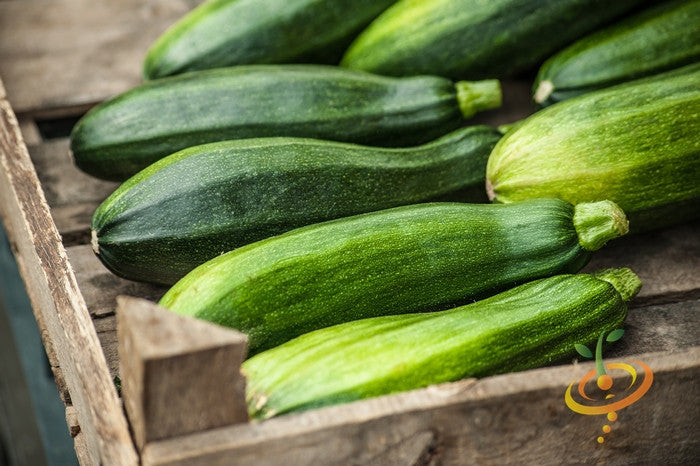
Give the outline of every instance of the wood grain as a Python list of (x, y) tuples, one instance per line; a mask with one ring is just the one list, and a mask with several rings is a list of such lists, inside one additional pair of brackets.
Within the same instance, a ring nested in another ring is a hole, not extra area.
[(72, 406), (66, 406), (65, 414), (66, 418), (66, 423), (68, 427), (71, 437), (75, 437), (81, 432), (79, 423), (77, 410)]
[[(586, 416), (569, 411), (564, 402), (565, 388), (595, 367), (593, 363), (563, 366), (430, 387), (425, 389), (287, 416), (245, 426), (233, 426), (147, 445), (142, 455), (143, 465), (224, 465), (229, 463), (264, 465), (355, 465), (364, 464), (411, 465), (420, 457), (422, 464), (545, 465), (576, 464), (692, 464), (700, 453), (700, 438), (695, 434), (700, 415), (696, 382), (700, 374), (700, 346), (678, 353), (645, 353), (634, 357), (650, 365), (654, 374), (654, 382), (648, 393), (636, 403), (620, 411), (617, 421), (609, 422), (602, 416)], [(613, 427), (602, 446), (595, 442), (605, 423)], [(686, 412), (678, 413), (678, 400), (687, 400)], [(630, 380), (616, 375), (614, 385)]]
[(700, 298), (700, 221), (696, 221), (661, 230), (641, 234), (624, 236), (613, 241), (595, 253), (590, 263), (583, 270), (590, 271), (611, 267), (629, 267), (637, 273), (644, 285), (635, 300), (635, 306)]
[(38, 145), (28, 145), (29, 153), (38, 175), (50, 207), (70, 206), (88, 203), (92, 203), (95, 207), (117, 188), (119, 183), (100, 180), (85, 173), (75, 166), (70, 150), (70, 142), (68, 138), (62, 138), (45, 142)]
[(93, 213), (99, 204), (105, 199), (118, 187), (119, 183), (103, 181), (86, 174), (75, 166), (70, 150), (70, 143), (68, 138), (62, 138), (27, 147), (36, 169), (50, 207), (52, 216), (66, 246), (77, 244), (87, 244), (90, 239), (90, 226)]
[(106, 367), (106, 363), (86, 307), (59, 236), (52, 219), (35, 171), (23, 141), (14, 112), (6, 99), (0, 99), (0, 215), (7, 230), (9, 239), (35, 313), (50, 336), (57, 359), (62, 368), (72, 401), (79, 414), (80, 424), (90, 451), (92, 463), (133, 464), (137, 459), (124, 417)]
[(247, 350), (247, 338), (241, 333), (189, 317), (180, 316), (143, 299), (120, 297), (118, 301), (117, 319), (122, 395), (137, 445), (140, 449), (150, 442), (248, 421), (245, 393), (245, 381), (239, 371)]
[(0, 68), (9, 99), (18, 114), (51, 117), (81, 114), (91, 106), (138, 84), (141, 80), (141, 63), (149, 46), (163, 31), (202, 0), (121, 0), (117, 2), (109, 0), (32, 0), (34, 1), (0, 2)]
[(98, 259), (89, 245), (80, 245), (67, 248), (69, 258), (77, 279), (81, 292), (84, 297), (91, 315), (98, 318), (114, 314), (117, 302), (116, 298), (120, 295), (128, 295), (157, 301), (167, 291), (167, 287), (125, 280), (111, 273)]
[(24, 141), (27, 146), (40, 144), (43, 140), (39, 130), (34, 120), (30, 118), (26, 118), (22, 119), (19, 119), (19, 124), (21, 132), (23, 136)]

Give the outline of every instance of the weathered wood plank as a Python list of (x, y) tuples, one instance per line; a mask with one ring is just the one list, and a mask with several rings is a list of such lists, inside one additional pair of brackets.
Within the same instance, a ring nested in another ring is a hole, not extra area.
[(125, 295), (143, 298), (156, 301), (167, 291), (168, 287), (136, 282), (120, 278), (111, 272), (101, 263), (92, 250), (90, 244), (67, 247), (68, 256), (89, 311), (95, 318), (113, 314), (116, 308), (116, 298), (120, 295)]
[(99, 464), (93, 462), (92, 455), (85, 437), (85, 433), (81, 431), (74, 437), (74, 441), (76, 456), (80, 465), (83, 466), (98, 466)]
[(119, 374), (119, 366), (118, 341), (116, 315), (109, 315), (92, 319), (106, 360), (111, 379), (114, 380)]
[(605, 354), (611, 357), (632, 357), (636, 354), (648, 352), (678, 351), (700, 344), (700, 299), (681, 302), (630, 308), (625, 324), (625, 337), (610, 348)]
[(91, 233), (91, 223), (92, 217), (99, 203), (94, 201), (89, 202), (51, 207), (51, 213), (52, 217), (66, 247), (75, 245), (86, 244), (90, 243)]
[(637, 273), (644, 285), (635, 300), (635, 306), (700, 298), (700, 233), (700, 220), (670, 228), (641, 234), (624, 236), (613, 241), (596, 253), (584, 271), (590, 271), (610, 267), (629, 267)]
[(29, 152), (46, 196), (47, 202), (52, 209), (61, 206), (72, 206), (78, 204), (92, 203), (95, 207), (118, 187), (119, 183), (100, 180), (85, 173), (75, 166), (70, 150), (70, 142), (68, 138), (62, 138), (37, 145), (28, 145)]
[(86, 244), (90, 239), (90, 227), (92, 215), (99, 204), (105, 199), (118, 187), (119, 183), (100, 180), (83, 172), (75, 166), (70, 150), (70, 143), (68, 138), (63, 138), (36, 145), (28, 146), (29, 152), (37, 172), (48, 203), (51, 208), (51, 214), (65, 245)]
[(66, 423), (68, 427), (71, 437), (75, 437), (80, 432), (80, 428), (77, 411), (74, 407), (69, 405), (70, 406), (66, 406), (65, 415), (66, 419)]
[(78, 115), (94, 104), (137, 85), (141, 80), (141, 63), (149, 46), (163, 31), (202, 0), (122, 0), (118, 2), (107, 0), (36, 0), (27, 2), (0, 2), (0, 67), (9, 99), (17, 113), (49, 116)]
[(240, 366), (247, 352), (247, 337), (241, 333), (203, 321), (175, 314), (146, 300), (121, 296), (118, 300), (117, 317), (122, 395), (137, 446), (141, 449), (146, 443), (209, 429), (248, 421), (245, 393), (245, 381), (240, 373)]
[(24, 141), (27, 146), (32, 145), (37, 145), (42, 143), (43, 139), (36, 124), (33, 119), (29, 118), (25, 118), (19, 120), (20, 129), (23, 136)]
[[(700, 453), (700, 438), (695, 434), (700, 414), (696, 379), (700, 376), (700, 346), (677, 353), (646, 353), (637, 357), (653, 369), (654, 382), (648, 393), (636, 403), (620, 411), (616, 422), (607, 421), (604, 416), (587, 416), (571, 412), (564, 403), (565, 388), (595, 367), (593, 363), (563, 366), (430, 387), (425, 389), (287, 416), (245, 426), (234, 426), (149, 444), (142, 454), (143, 465), (225, 465), (235, 460), (236, 464), (276, 465), (415, 464), (419, 458), (426, 464), (597, 464), (692, 464)], [(612, 426), (602, 445), (595, 442), (604, 423)], [(686, 411), (678, 412), (678, 400), (688, 399)], [(615, 386), (625, 379), (615, 375)]]
[(138, 461), (116, 393), (111, 383), (104, 358), (94, 328), (59, 236), (52, 219), (35, 171), (23, 141), (14, 112), (6, 99), (0, 99), (0, 215), (5, 226), (34, 311), (50, 336), (74, 404), (79, 413), (80, 423), (94, 463), (133, 464)]

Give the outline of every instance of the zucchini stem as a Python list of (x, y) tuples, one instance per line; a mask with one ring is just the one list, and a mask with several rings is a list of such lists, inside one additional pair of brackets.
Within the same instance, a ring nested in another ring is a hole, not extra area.
[(533, 97), (536, 104), (540, 104), (546, 101), (554, 90), (554, 85), (550, 80), (546, 80), (539, 83)]
[(604, 269), (593, 273), (594, 276), (599, 279), (610, 283), (620, 294), (624, 302), (627, 302), (637, 295), (642, 286), (642, 283), (638, 276), (629, 268), (623, 267), (624, 268)]
[(465, 119), (471, 117), (478, 112), (500, 107), (502, 103), (502, 95), (500, 81), (495, 79), (475, 81), (460, 81), (455, 84), (458, 104), (462, 114)]
[(585, 249), (591, 251), (595, 251), (599, 249), (610, 240), (618, 237), (627, 234), (629, 230), (629, 223), (625, 214), (619, 206), (613, 202), (608, 200), (603, 201), (577, 204), (574, 210), (573, 223), (579, 238), (579, 244)]

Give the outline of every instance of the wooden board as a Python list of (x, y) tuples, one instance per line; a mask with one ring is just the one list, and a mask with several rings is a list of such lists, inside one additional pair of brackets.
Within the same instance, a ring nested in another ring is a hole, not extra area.
[(0, 1), (0, 73), (5, 83), (10, 101), (17, 114), (50, 117), (79, 114), (99, 102), (138, 84), (141, 80), (141, 63), (150, 44), (169, 26), (203, 0), (33, 0), (29, 1)]
[(121, 296), (118, 300), (117, 318), (122, 392), (126, 410), (129, 416), (136, 445), (141, 449), (148, 443), (214, 428), (249, 421), (245, 398), (245, 380), (239, 369), (246, 353), (248, 340), (245, 335), (205, 321), (178, 315), (156, 305), (147, 300)]

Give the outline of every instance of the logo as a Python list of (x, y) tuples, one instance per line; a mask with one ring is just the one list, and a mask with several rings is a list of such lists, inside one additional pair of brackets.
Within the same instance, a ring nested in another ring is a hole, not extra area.
[[(595, 358), (596, 367), (585, 375), (578, 381), (573, 381), (568, 387), (565, 394), (566, 405), (574, 412), (586, 415), (605, 415), (608, 422), (602, 426), (602, 432), (606, 434), (612, 431), (610, 424), (616, 421), (618, 416), (617, 412), (635, 403), (645, 395), (653, 383), (653, 373), (650, 367), (640, 361), (632, 360), (627, 363), (621, 362), (603, 363), (602, 350), (603, 341), (612, 342), (619, 340), (624, 335), (624, 330), (618, 329), (610, 332), (605, 338), (605, 331), (599, 337), (594, 355), (586, 345), (576, 344), (575, 348), (580, 355), (587, 358)], [(606, 439), (601, 435), (597, 437), (597, 442), (602, 444)], [(616, 385), (610, 372), (619, 376)], [(595, 377), (595, 383), (592, 382)]]

